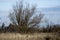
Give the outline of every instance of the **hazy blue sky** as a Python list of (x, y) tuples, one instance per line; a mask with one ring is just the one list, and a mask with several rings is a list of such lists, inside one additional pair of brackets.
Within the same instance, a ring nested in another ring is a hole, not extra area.
[[(47, 17), (49, 21), (53, 21), (51, 22), (60, 24), (60, 0), (23, 0), (26, 2), (24, 3), (30, 3), (28, 4), (32, 5), (30, 4), (35, 5), (40, 9), (41, 9), (41, 12), (45, 14), (45, 17)], [(12, 10), (12, 6), (17, 3), (15, 2), (20, 0), (0, 0), (0, 23), (4, 23), (3, 22), (7, 24), (9, 23), (8, 15), (11, 10)]]

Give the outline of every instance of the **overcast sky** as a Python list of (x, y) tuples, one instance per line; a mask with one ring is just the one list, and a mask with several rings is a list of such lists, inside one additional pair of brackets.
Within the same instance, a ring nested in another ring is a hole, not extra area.
[[(45, 14), (45, 15), (48, 19), (49, 21), (53, 21), (51, 22), (58, 24), (56, 23), (60, 24), (60, 0), (23, 0), (26, 2), (24, 3), (29, 3), (30, 5), (33, 4), (31, 5), (36, 5), (39, 9), (43, 9), (40, 11)], [(7, 24), (10, 22), (8, 18), (8, 15), (9, 13), (12, 9), (13, 5), (17, 4), (16, 3), (16, 1), (20, 1), (18, 0), (0, 0), (0, 23), (4, 23), (3, 22)]]

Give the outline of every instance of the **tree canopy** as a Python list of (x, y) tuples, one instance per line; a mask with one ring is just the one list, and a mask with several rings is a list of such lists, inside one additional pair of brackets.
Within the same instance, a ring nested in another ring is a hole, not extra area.
[[(36, 10), (37, 10), (36, 6), (32, 6), (30, 7), (29, 5), (26, 5), (26, 7), (23, 5), (23, 2), (19, 3), (19, 5), (17, 4), (16, 6), (14, 6), (14, 8), (13, 8), (13, 12), (10, 12), (10, 14), (9, 17), (12, 23), (15, 25), (16, 25), (23, 30), (24, 30), (24, 31), (27, 30), (29, 27), (37, 27), (39, 23), (40, 24), (44, 15), (39, 12), (38, 12), (39, 15), (35, 15), (36, 14)], [(35, 15), (35, 16), (34, 15)], [(34, 17), (33, 17), (34, 16)]]

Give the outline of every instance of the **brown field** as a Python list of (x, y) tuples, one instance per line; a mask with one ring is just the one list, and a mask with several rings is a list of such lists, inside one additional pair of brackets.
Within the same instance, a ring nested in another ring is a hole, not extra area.
[(38, 33), (30, 34), (26, 34), (14, 33), (0, 33), (0, 40), (60, 40), (60, 38), (57, 33)]

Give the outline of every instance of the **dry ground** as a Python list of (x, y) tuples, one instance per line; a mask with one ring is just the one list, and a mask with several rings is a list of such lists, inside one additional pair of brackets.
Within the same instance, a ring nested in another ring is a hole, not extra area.
[(60, 37), (58, 37), (57, 33), (38, 33), (30, 34), (26, 34), (14, 33), (0, 33), (0, 40), (60, 40)]

